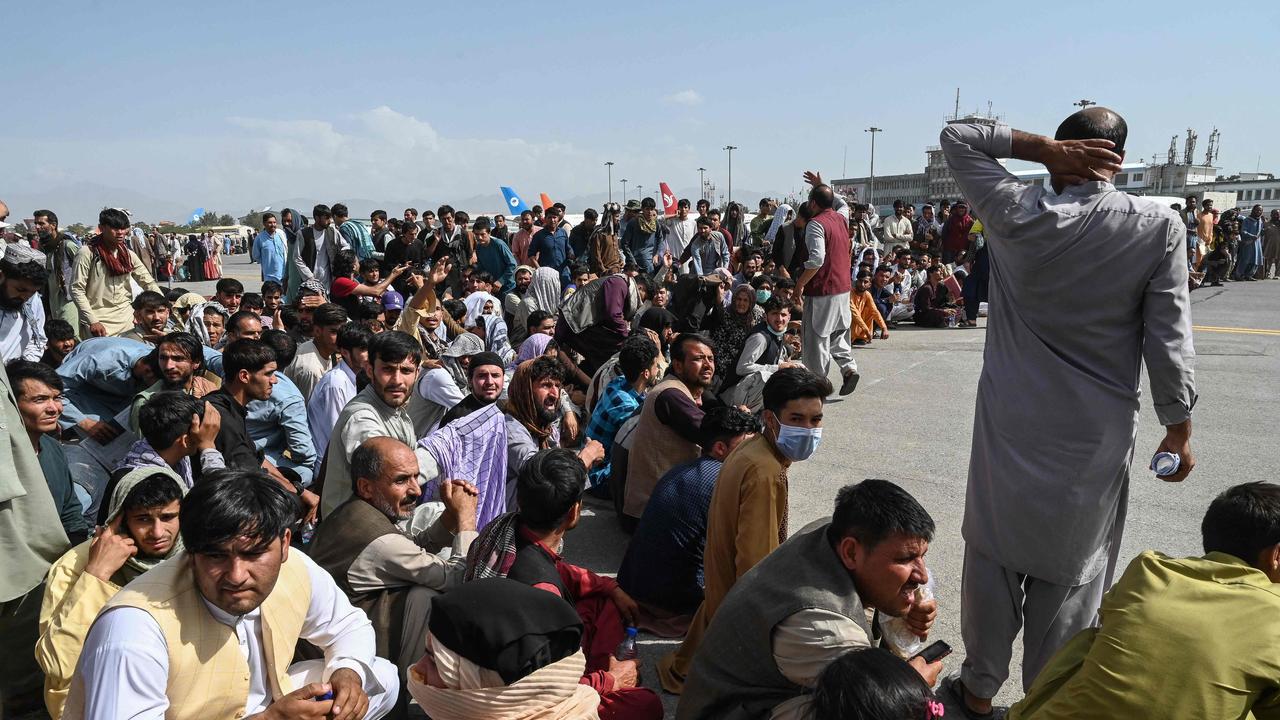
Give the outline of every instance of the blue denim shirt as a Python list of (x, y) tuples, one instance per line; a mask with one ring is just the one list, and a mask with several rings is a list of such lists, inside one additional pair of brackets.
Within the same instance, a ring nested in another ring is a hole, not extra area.
[[(304, 484), (309, 484), (317, 458), (309, 425), (305, 399), (299, 389), (282, 372), (276, 371), (277, 381), (268, 400), (251, 400), (246, 406), (246, 427), (255, 447), (264, 453), (265, 457), (279, 467), (289, 467), (298, 472)], [(287, 450), (290, 455), (287, 461), (283, 455)]]

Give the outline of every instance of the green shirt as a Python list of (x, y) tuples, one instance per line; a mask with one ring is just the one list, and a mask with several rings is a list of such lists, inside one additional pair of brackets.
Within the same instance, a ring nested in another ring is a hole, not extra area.
[(1264, 573), (1229, 555), (1213, 552), (1202, 558), (1175, 559), (1150, 551), (1140, 554), (1104, 598), (1100, 611), (1101, 627), (1081, 632), (1057, 653), (1036, 680), (1025, 699), (1010, 709), (1008, 720), (1159, 718), (1165, 720), (1246, 718), (1251, 710), (1256, 719), (1280, 718), (1280, 589)]

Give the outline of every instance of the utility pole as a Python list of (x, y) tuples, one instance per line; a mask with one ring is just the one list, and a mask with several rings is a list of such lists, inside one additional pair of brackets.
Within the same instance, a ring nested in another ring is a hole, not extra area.
[(621, 182), (623, 191), (623, 196), (622, 200), (624, 205), (626, 202), (626, 188), (628, 180), (624, 178), (619, 182)]
[(875, 181), (874, 168), (875, 140), (876, 133), (882, 132), (882, 129), (874, 126), (863, 130), (871, 134), (870, 178), (868, 194), (868, 203), (874, 211), (874, 179)]
[(847, 144), (845, 144), (844, 149), (842, 165), (842, 178), (847, 177)]
[(1075, 106), (1079, 106), (1082, 110), (1086, 109), (1090, 106), (1098, 104), (1094, 101), (1086, 99), (1082, 99), (1072, 104)]
[(612, 204), (612, 187), (611, 172), (614, 162), (610, 161), (606, 161), (605, 164), (608, 170), (608, 202)]
[(701, 199), (706, 199), (706, 185), (704, 175), (706, 169), (702, 166), (697, 169), (700, 174), (699, 197)]
[(724, 148), (728, 153), (728, 162), (727, 185), (728, 202), (732, 203), (732, 151), (738, 149), (736, 146), (728, 145)]
[(643, 186), (637, 183), (637, 199), (644, 198), (643, 190)]

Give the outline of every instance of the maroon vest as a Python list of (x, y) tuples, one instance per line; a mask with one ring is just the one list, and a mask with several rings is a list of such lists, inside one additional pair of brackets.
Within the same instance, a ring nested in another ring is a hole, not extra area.
[(825, 244), (825, 255), (823, 264), (804, 287), (804, 296), (823, 296), (849, 293), (851, 289), (851, 244), (848, 228), (848, 221), (842, 216), (831, 209), (825, 209), (809, 222), (820, 224), (824, 230)]

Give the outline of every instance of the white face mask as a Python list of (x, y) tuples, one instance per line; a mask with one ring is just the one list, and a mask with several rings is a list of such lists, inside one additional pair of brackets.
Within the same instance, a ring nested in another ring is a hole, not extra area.
[(809, 459), (816, 451), (820, 443), (823, 428), (806, 428), (784, 424), (779, 419), (778, 424), (778, 433), (776, 443), (780, 451), (787, 457), (793, 461), (803, 461)]

